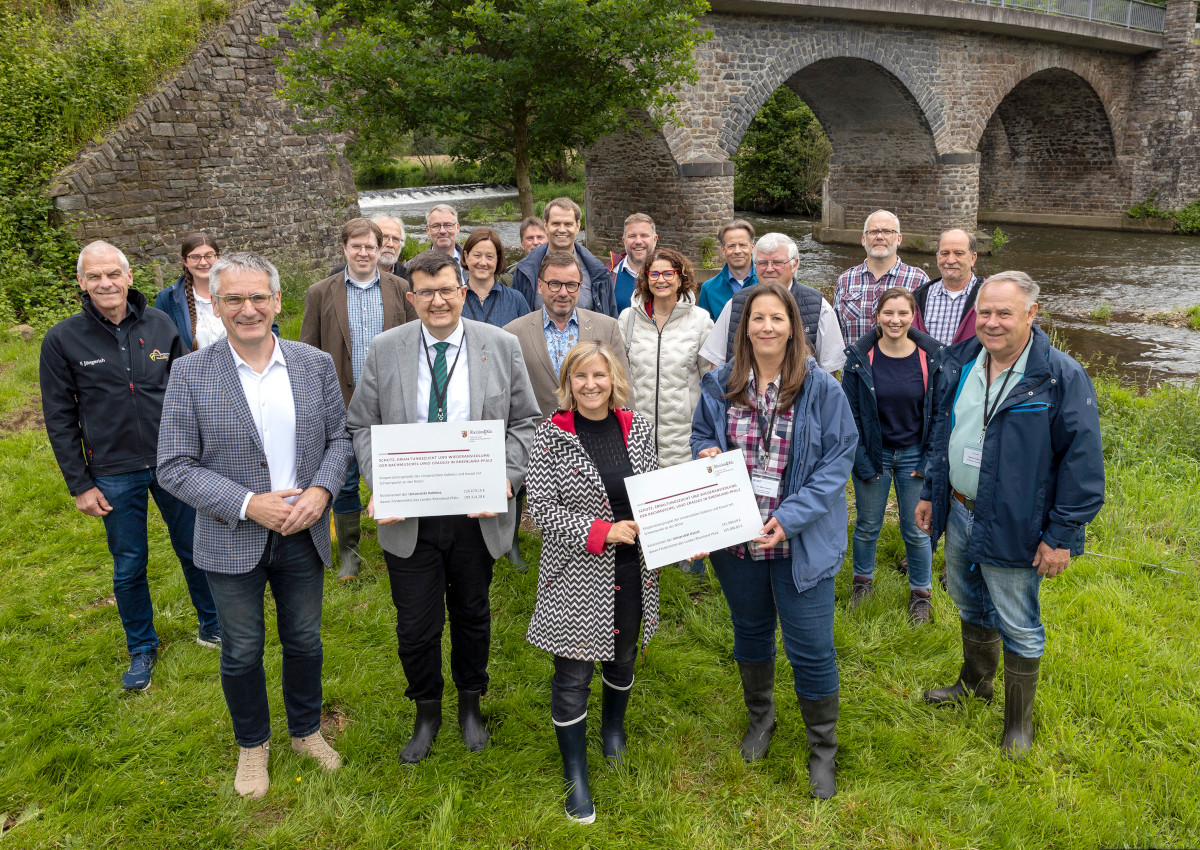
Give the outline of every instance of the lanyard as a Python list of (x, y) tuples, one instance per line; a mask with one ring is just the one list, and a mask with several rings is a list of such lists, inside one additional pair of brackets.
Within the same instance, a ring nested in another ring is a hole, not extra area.
[[(1016, 361), (1007, 369), (999, 390), (997, 400), (992, 406), (989, 413), (990, 387), (989, 373), (991, 356), (989, 352), (985, 357), (984, 363), (985, 391), (983, 424), (979, 441), (980, 445), (983, 444), (987, 429), (1004, 398), (1004, 391), (1013, 373)], [(1022, 350), (1022, 355), (1032, 342), (1032, 334)]]
[(431, 383), (438, 409), (438, 422), (446, 422), (446, 415), (448, 388), (460, 355), (465, 342), (465, 329), (462, 343), (458, 345), (453, 363), (446, 376), (445, 384), (439, 388), (434, 371), (433, 363), (429, 355), (429, 348), (422, 328), (421, 337), (425, 356), (429, 369)]
[(499, 298), (494, 296), (494, 290), (496, 284), (493, 284), (493, 291), (489, 293), (490, 303), (485, 312), (482, 320), (478, 320), (478, 314), (475, 307), (468, 297), (466, 301), (467, 306), (471, 314), (471, 318), (487, 324)]
[(759, 454), (760, 460), (759, 466), (765, 467), (769, 461), (771, 445), (774, 437), (774, 430), (778, 409), (778, 400), (772, 405), (770, 418), (765, 422), (757, 406), (757, 400), (758, 396), (756, 391), (755, 396), (756, 404), (754, 412), (760, 429), (760, 436), (761, 450)]

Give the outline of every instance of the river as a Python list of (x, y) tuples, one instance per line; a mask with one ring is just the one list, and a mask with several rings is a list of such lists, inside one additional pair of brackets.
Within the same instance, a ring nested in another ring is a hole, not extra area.
[[(1042, 287), (1041, 301), (1047, 324), (1060, 334), (1074, 355), (1090, 363), (1110, 365), (1121, 374), (1146, 386), (1166, 381), (1187, 381), (1200, 377), (1200, 331), (1144, 321), (1144, 314), (1169, 312), (1200, 304), (1200, 239), (1168, 235), (1094, 231), (1059, 228), (1006, 226), (1007, 244), (996, 254), (980, 257), (976, 272), (986, 275), (1007, 269), (1020, 269), (1030, 274)], [(760, 234), (774, 230), (796, 238), (800, 252), (800, 277), (805, 283), (829, 289), (843, 270), (862, 261), (864, 255), (860, 247), (823, 244), (812, 239), (812, 220), (791, 216), (763, 216), (743, 213)], [(422, 232), (424, 212), (436, 203), (450, 203), (462, 214), (475, 205), (491, 209), (515, 198), (515, 192), (492, 189), (424, 193), (422, 197), (395, 196), (391, 193), (366, 193), (359, 199), (365, 216), (381, 212), (399, 215), (414, 236)], [(506, 245), (518, 244), (518, 221), (503, 221), (492, 224)], [(903, 251), (901, 257), (937, 276), (932, 255)], [(1089, 317), (1093, 310), (1105, 304), (1111, 307), (1111, 317), (1106, 323)]]

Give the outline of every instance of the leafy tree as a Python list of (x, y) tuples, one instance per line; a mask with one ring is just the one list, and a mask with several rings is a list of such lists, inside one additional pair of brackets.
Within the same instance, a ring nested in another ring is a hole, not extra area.
[(284, 96), (320, 126), (383, 139), (423, 127), (448, 141), (451, 155), (485, 163), (507, 159), (515, 173), (522, 215), (533, 214), (530, 163), (555, 160), (566, 151), (582, 149), (604, 134), (638, 128), (632, 108), (645, 109), (659, 121), (670, 119), (676, 100), (671, 87), (696, 79), (691, 50), (708, 35), (697, 30), (696, 18), (708, 10), (707, 0), (346, 0), (304, 0), (290, 11), (288, 30), (295, 39), (283, 63)]
[(776, 90), (767, 100), (751, 122), (733, 159), (735, 166), (735, 207), (766, 213), (786, 212), (812, 214), (820, 210), (822, 182), (827, 173), (832, 147), (811, 110), (792, 90), (784, 86)]

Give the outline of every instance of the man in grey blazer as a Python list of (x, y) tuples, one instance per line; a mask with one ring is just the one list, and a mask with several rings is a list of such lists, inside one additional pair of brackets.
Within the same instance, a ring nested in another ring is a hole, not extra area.
[(238, 794), (256, 799), (267, 793), (270, 722), (262, 656), (265, 642), (264, 590), (270, 582), (283, 658), (283, 695), (293, 750), (315, 758), (327, 771), (340, 768), (341, 758), (320, 735), (323, 658), (320, 628), (324, 565), (330, 564), (329, 504), (343, 483), (352, 451), (338, 379), (330, 355), (302, 343), (276, 339), (270, 328), (280, 308), (279, 276), (271, 262), (251, 253), (230, 253), (213, 264), (210, 280), (214, 309), (226, 328), (227, 339), (178, 360), (167, 387), (158, 443), (159, 478), (166, 489), (197, 510), (193, 554), (196, 565), (206, 572), (222, 628), (221, 682), (240, 752), (234, 786)]
[(349, 408), (348, 421), (360, 467), (369, 487), (373, 486), (371, 426), (381, 424), (498, 420), (505, 423), (506, 473), (509, 500), (507, 513), (410, 518), (375, 516), (373, 497), (367, 510), (377, 521), (397, 617), (398, 652), (408, 683), (405, 695), (416, 702), (414, 733), (400, 753), (401, 763), (415, 764), (427, 756), (441, 723), (444, 682), (441, 670), (441, 637), (448, 613), (451, 638), (451, 672), (458, 694), (458, 719), (464, 742), (475, 752), (490, 741), (478, 704), (489, 683), (487, 665), (490, 642), (490, 585), (495, 558), (507, 551), (518, 518), (512, 494), (522, 486), (539, 411), (518, 343), (511, 335), (485, 324), (461, 319), (466, 291), (453, 256), (431, 249), (409, 261), (413, 287), (408, 295), (421, 319), (381, 333), (373, 341)]

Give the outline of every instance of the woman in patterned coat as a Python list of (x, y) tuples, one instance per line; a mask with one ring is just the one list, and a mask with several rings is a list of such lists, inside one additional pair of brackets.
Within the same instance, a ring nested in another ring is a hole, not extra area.
[(561, 364), (558, 397), (561, 409), (537, 428), (526, 482), (530, 515), (543, 534), (536, 606), (526, 637), (532, 645), (554, 654), (554, 675), (551, 682), (551, 714), (564, 764), (568, 817), (579, 823), (594, 823), (595, 810), (590, 793), (586, 752), (587, 701), (596, 661), (602, 663), (602, 739), (605, 758), (618, 764), (626, 747), (624, 720), (637, 659), (639, 624), (643, 649), (658, 626), (658, 576), (647, 569), (636, 541), (637, 531), (623, 479), (658, 468), (651, 427), (641, 415), (621, 407), (628, 395), (628, 380), (609, 343), (590, 339), (574, 346)]

